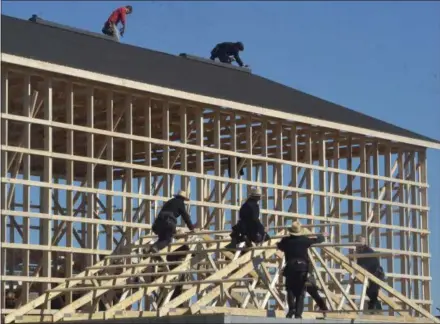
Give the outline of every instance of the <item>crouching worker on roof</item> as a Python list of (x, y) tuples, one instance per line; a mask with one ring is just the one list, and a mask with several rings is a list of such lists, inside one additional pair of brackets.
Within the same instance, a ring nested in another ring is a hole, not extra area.
[(220, 62), (230, 64), (235, 60), (240, 67), (244, 65), (239, 55), (239, 51), (244, 51), (244, 46), (242, 42), (224, 42), (216, 45), (212, 50), (210, 59), (214, 61), (217, 57)]
[(286, 286), (288, 305), (289, 309), (286, 318), (292, 318), (294, 316), (301, 319), (304, 307), (305, 287), (309, 270), (309, 264), (308, 249), (314, 244), (320, 243), (324, 241), (324, 235), (319, 234), (314, 237), (305, 234), (301, 225), (299, 222), (294, 222), (289, 230), (291, 235), (283, 238), (277, 245), (278, 249), (284, 252), (285, 254), (286, 265), (282, 274), (286, 277), (285, 288)]
[(245, 241), (248, 247), (252, 246), (251, 242), (258, 243), (269, 240), (270, 236), (266, 232), (264, 227), (260, 220), (260, 210), (258, 202), (261, 198), (261, 191), (258, 189), (252, 188), (248, 198), (245, 203), (241, 207), (239, 213), (239, 220), (237, 224), (232, 227), (232, 232), (230, 235), (232, 239), (231, 245), (234, 249), (238, 243)]
[[(114, 10), (110, 16), (105, 23), (103, 28), (102, 30), (103, 34), (114, 37), (118, 40), (119, 40), (119, 33), (121, 37), (122, 36), (123, 36), (125, 32), (126, 20), (126, 15), (132, 13), (132, 6), (128, 5), (127, 6), (118, 8), (119, 9)], [(118, 31), (117, 27), (118, 23), (119, 23), (123, 24), (119, 32)]]
[[(366, 270), (382, 281), (385, 280), (385, 274), (383, 269), (380, 264), (379, 258), (375, 257), (368, 257), (366, 258), (358, 258), (357, 263)], [(370, 280), (365, 294), (369, 297), (368, 307), (369, 310), (381, 310), (382, 308), (381, 304), (378, 299), (379, 292), (380, 286)], [(356, 247), (356, 253), (360, 254), (369, 253), (376, 253), (373, 249), (367, 245), (367, 242), (365, 237), (359, 234), (356, 238), (356, 242), (363, 244)]]
[(182, 190), (164, 204), (152, 227), (153, 232), (158, 235), (158, 239), (151, 247), (149, 252), (155, 253), (159, 251), (170, 244), (177, 231), (177, 219), (180, 215), (185, 222), (190, 231), (194, 232), (195, 228), (191, 221), (190, 216), (186, 211), (184, 202), (189, 200), (188, 192)]

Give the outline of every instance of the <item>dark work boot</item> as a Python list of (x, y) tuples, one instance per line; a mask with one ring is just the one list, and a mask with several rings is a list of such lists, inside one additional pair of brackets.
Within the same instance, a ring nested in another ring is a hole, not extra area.
[[(152, 254), (159, 253), (160, 251), (158, 247), (153, 245), (151, 249), (150, 248), (150, 253)], [(151, 259), (153, 260), (162, 261), (161, 256), (152, 256)]]
[(324, 312), (328, 311), (328, 308), (324, 300), (320, 301), (318, 304), (318, 308), (319, 306), (320, 311)]
[(158, 252), (158, 248), (153, 244), (154, 245), (151, 245), (143, 249), (143, 254), (149, 254), (156, 253)]
[(294, 311), (290, 310), (289, 310), (286, 316), (286, 318), (292, 318), (294, 314)]
[(231, 242), (227, 247), (227, 249), (235, 250), (236, 249), (239, 242), (237, 238), (233, 237), (232, 236)]

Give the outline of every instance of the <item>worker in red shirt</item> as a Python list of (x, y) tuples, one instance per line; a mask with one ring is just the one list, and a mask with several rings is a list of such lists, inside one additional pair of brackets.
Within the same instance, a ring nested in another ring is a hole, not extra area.
[(132, 13), (132, 6), (128, 5), (127, 6), (121, 7), (113, 11), (112, 13), (106, 22), (102, 30), (102, 32), (106, 35), (108, 35), (116, 38), (119, 40), (118, 32), (117, 27), (118, 23), (121, 22), (122, 26), (119, 32), (121, 37), (122, 36), (123, 36), (125, 32), (126, 19), (126, 15)]

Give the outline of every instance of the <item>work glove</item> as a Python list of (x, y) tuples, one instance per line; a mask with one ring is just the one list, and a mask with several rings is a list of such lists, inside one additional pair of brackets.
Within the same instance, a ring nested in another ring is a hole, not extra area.
[(125, 32), (125, 27), (122, 27), (120, 30), (120, 35), (122, 38)]
[(185, 233), (184, 229), (180, 228), (177, 228), (176, 230), (176, 234), (179, 235), (181, 235)]
[(184, 229), (181, 228), (177, 228), (175, 236), (176, 238), (180, 238), (184, 236), (185, 236), (186, 233)]

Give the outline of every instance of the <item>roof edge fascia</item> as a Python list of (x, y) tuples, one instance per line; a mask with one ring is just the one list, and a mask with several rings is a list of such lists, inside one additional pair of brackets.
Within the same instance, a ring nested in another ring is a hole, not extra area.
[(84, 70), (10, 54), (1, 52), (1, 62), (12, 64), (34, 69), (81, 78), (101, 83), (148, 92), (170, 97), (174, 97), (190, 101), (198, 102), (214, 106), (231, 108), (241, 111), (297, 122), (324, 127), (377, 138), (428, 148), (440, 149), (440, 143), (412, 138), (373, 130), (304, 116), (237, 102), (187, 92), (145, 83)]

